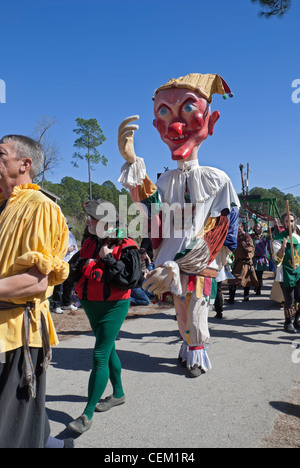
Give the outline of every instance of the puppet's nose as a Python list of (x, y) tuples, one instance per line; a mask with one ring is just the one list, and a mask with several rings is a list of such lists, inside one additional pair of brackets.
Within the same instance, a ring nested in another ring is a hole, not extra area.
[(182, 135), (183, 131), (183, 126), (184, 128), (185, 124), (179, 122), (175, 122), (169, 126), (168, 135), (169, 137), (174, 138), (175, 138)]

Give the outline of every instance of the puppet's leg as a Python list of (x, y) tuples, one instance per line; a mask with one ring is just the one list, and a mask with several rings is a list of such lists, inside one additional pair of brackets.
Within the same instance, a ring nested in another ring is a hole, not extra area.
[(206, 297), (203, 295), (198, 299), (196, 295), (196, 290), (191, 295), (188, 312), (189, 316), (188, 319), (189, 321), (187, 331), (189, 338), (189, 349), (187, 355), (187, 366), (189, 369), (200, 368), (205, 372), (211, 368), (211, 364), (205, 348), (208, 342), (210, 337), (208, 325), (208, 313), (209, 303)]
[(188, 345), (188, 341), (189, 339), (188, 334), (186, 334), (188, 319), (188, 313), (190, 298), (191, 294), (189, 293), (180, 297), (174, 295), (175, 308), (178, 326), (183, 342), (180, 350), (178, 358), (182, 363), (186, 363), (187, 359)]
[(205, 372), (211, 368), (211, 364), (205, 348), (210, 336), (208, 328), (208, 302), (204, 295), (198, 299), (195, 291), (192, 293), (188, 293), (186, 296), (176, 297), (175, 304), (178, 324), (181, 335), (183, 339), (183, 343), (179, 355), (179, 360), (186, 362), (186, 366), (190, 370), (198, 368), (203, 370)]

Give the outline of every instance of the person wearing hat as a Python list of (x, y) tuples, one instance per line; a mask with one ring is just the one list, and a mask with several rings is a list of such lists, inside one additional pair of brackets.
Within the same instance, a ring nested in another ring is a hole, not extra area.
[[(294, 213), (290, 212), (288, 217), (288, 213), (284, 213), (281, 217), (281, 223), (285, 229), (275, 236), (273, 246), (276, 261), (277, 265), (275, 281), (279, 281), (284, 298), (284, 314), (285, 318), (284, 327), (285, 332), (295, 334), (300, 328), (300, 231), (296, 223), (296, 218)], [(292, 239), (290, 237), (289, 227), (291, 231)]]
[[(171, 152), (172, 160), (176, 162), (178, 168), (162, 173), (155, 184), (147, 177), (144, 160), (135, 155), (133, 137), (139, 126), (133, 123), (139, 116), (133, 116), (126, 119), (120, 124), (118, 139), (119, 149), (126, 162), (123, 166), (119, 180), (125, 188), (129, 188), (133, 202), (142, 202), (147, 206), (151, 219), (151, 234), (154, 251), (155, 268), (148, 276), (143, 286), (155, 294), (162, 294), (167, 291), (173, 292), (179, 328), (183, 341), (179, 356), (186, 364), (190, 377), (196, 377), (211, 367), (205, 347), (209, 338), (208, 321), (208, 303), (212, 283), (225, 261), (229, 248), (235, 250), (238, 224), (237, 215), (238, 197), (227, 174), (216, 168), (200, 166), (198, 162), (198, 150), (207, 137), (213, 134), (215, 125), (221, 114), (217, 111), (211, 112), (210, 104), (214, 93), (232, 96), (231, 90), (219, 75), (193, 73), (176, 79), (172, 79), (155, 90), (154, 97), (154, 126), (158, 131), (163, 142), (167, 144)], [(180, 208), (169, 219), (169, 231), (164, 232), (165, 224), (164, 208), (175, 205)]]
[[(120, 229), (109, 229), (110, 237), (99, 237), (98, 234), (103, 235), (104, 231), (100, 223), (103, 216), (99, 214), (101, 201), (91, 200), (85, 204), (83, 208), (86, 214), (86, 223), (90, 234), (83, 244), (80, 251), (81, 263), (81, 277), (76, 285), (75, 290), (89, 320), (96, 339), (93, 356), (93, 366), (88, 385), (88, 401), (83, 413), (68, 425), (69, 429), (81, 434), (90, 428), (95, 410), (101, 412), (126, 402), (121, 379), (121, 364), (115, 348), (115, 341), (129, 308), (131, 288), (137, 287), (142, 278), (138, 248), (136, 243), (130, 238), (124, 238)], [(103, 401), (99, 401), (106, 388), (109, 379), (113, 388), (113, 393)]]

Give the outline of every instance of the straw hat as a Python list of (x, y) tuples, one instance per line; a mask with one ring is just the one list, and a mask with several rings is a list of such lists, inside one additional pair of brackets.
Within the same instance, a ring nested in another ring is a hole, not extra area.
[(163, 90), (171, 88), (183, 88), (192, 90), (203, 97), (210, 103), (212, 102), (212, 95), (216, 93), (222, 94), (225, 99), (229, 96), (229, 97), (233, 97), (231, 90), (227, 84), (222, 77), (216, 74), (208, 74), (192, 73), (182, 77), (176, 79), (172, 78), (166, 83), (161, 86), (155, 90), (154, 97), (153, 99), (155, 99), (158, 93)]

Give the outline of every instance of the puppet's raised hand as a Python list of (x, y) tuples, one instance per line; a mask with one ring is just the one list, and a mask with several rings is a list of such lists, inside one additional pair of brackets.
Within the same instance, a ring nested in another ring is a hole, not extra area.
[(158, 267), (153, 270), (147, 275), (146, 279), (143, 284), (143, 289), (147, 289), (148, 286), (148, 291), (158, 295), (163, 293), (169, 291), (172, 283), (173, 278), (173, 274), (171, 269), (167, 267)]
[(136, 116), (131, 116), (127, 118), (123, 121), (119, 127), (118, 136), (118, 142), (119, 150), (121, 154), (127, 162), (131, 164), (135, 161), (136, 157), (134, 146), (134, 130), (138, 130), (139, 126), (135, 124), (129, 125), (130, 123), (139, 119), (139, 115), (134, 115)]

